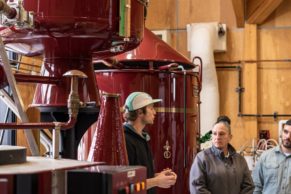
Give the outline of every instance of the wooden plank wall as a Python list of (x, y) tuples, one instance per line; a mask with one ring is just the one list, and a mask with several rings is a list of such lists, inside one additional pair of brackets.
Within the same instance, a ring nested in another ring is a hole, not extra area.
[[(24, 107), (26, 113), (30, 122), (39, 122), (40, 120), (40, 114), (37, 108), (28, 107), (32, 102), (34, 95), (35, 88), (36, 84), (32, 83), (17, 83), (17, 86), (21, 94), (21, 98), (23, 99)], [(23, 64), (21, 64), (19, 69), (19, 73), (34, 74), (39, 74), (40, 70), (40, 67), (42, 63), (42, 57), (23, 57), (20, 59)], [(27, 139), (26, 139), (25, 135), (24, 130), (17, 130), (17, 145), (28, 147)], [(41, 153), (45, 152), (44, 151), (44, 147), (40, 146), (40, 134), (38, 130), (33, 130), (33, 133), (39, 146), (41, 149)], [(27, 149), (27, 154), (31, 156), (31, 153), (29, 149)]]
[[(243, 74), (242, 83), (245, 90), (242, 96), (242, 113), (249, 114), (272, 114), (277, 111), (280, 114), (291, 114), (291, 102), (290, 98), (291, 94), (291, 62), (280, 62), (277, 60), (286, 59), (291, 59), (291, 1), (284, 1), (268, 19), (261, 25), (245, 25), (245, 28), (237, 28), (235, 16), (232, 5), (231, 0), (165, 0), (161, 1), (150, 1), (146, 23), (146, 27), (152, 30), (167, 30), (170, 36), (168, 42), (171, 46), (189, 58), (189, 52), (187, 52), (187, 41), (186, 24), (200, 22), (217, 22), (226, 23), (228, 30), (227, 45), (228, 49), (226, 53), (215, 53), (215, 61), (225, 61), (229, 62), (233, 61), (252, 60), (256, 60), (250, 63), (232, 64), (233, 65), (241, 65)], [(220, 94), (220, 113), (229, 115), (232, 120), (233, 139), (232, 144), (238, 149), (247, 142), (258, 138), (258, 134), (260, 130), (269, 130), (271, 138), (278, 139), (278, 121), (282, 119), (287, 119), (290, 117), (281, 117), (275, 119), (271, 117), (238, 117), (238, 95), (235, 90), (238, 86), (238, 71), (227, 69), (217, 69)], [(274, 62), (264, 61), (261, 60), (274, 60)]]

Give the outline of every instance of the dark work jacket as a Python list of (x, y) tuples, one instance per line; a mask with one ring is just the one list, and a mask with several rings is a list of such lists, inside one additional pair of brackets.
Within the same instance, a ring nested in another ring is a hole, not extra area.
[(192, 165), (190, 173), (190, 193), (193, 194), (253, 194), (254, 186), (250, 172), (244, 157), (237, 153), (233, 147), (229, 143), (228, 147), (229, 157), (225, 157), (222, 151), (213, 146), (212, 147), (198, 153)]
[[(149, 141), (149, 135), (145, 132), (143, 132), (143, 137), (136, 133), (134, 128), (130, 125), (128, 124), (124, 124), (125, 135), (127, 152), (128, 155), (129, 165), (138, 165), (145, 166), (147, 169), (147, 178), (153, 178), (154, 174), (153, 159), (151, 151), (147, 141)], [(155, 188), (152, 188), (147, 190), (147, 194), (155, 194)]]

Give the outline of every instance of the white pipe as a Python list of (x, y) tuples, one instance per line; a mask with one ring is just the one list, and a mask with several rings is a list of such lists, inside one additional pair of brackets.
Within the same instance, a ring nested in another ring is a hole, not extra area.
[(214, 62), (214, 50), (215, 44), (217, 37), (217, 27), (218, 23), (195, 23), (187, 25), (188, 43), (188, 48), (191, 53), (191, 58), (194, 58), (196, 56), (201, 57), (203, 66), (202, 69), (202, 89), (200, 94), (201, 104), (200, 109), (201, 135), (206, 133), (213, 128), (212, 127), (216, 120), (219, 115), (219, 98), (218, 83), (215, 65)]

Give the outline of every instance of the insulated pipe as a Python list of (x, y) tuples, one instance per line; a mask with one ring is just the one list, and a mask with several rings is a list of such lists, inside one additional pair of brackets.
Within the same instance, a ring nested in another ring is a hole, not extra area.
[(200, 94), (201, 106), (200, 104), (201, 116), (201, 130), (202, 134), (208, 132), (212, 127), (212, 125), (216, 120), (219, 115), (219, 98), (218, 81), (214, 61), (214, 53), (215, 44), (217, 40), (217, 23), (195, 23), (187, 25), (188, 43), (188, 48), (191, 52), (191, 56), (192, 60), (195, 56), (200, 56), (203, 62), (203, 74), (202, 79), (203, 87)]

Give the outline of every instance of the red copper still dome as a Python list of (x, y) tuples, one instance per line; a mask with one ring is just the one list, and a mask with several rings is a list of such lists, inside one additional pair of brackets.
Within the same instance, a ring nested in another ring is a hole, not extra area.
[[(145, 28), (144, 31), (144, 37), (142, 41), (139, 46), (135, 49), (126, 52), (115, 56), (114, 57), (117, 61), (123, 64), (126, 64), (126, 68), (131, 68), (129, 67), (135, 68), (130, 65), (136, 66), (138, 61), (139, 65), (143, 62), (145, 63), (153, 62), (155, 67), (171, 63), (177, 63), (187, 69), (191, 68), (192, 69), (195, 65), (188, 60), (187, 58), (171, 47), (165, 42), (159, 38), (159, 37), (149, 30)], [(94, 58), (94, 62), (99, 63), (98, 59)], [(98, 66), (97, 69), (101, 69)], [(123, 68), (124, 66), (120, 67)]]

